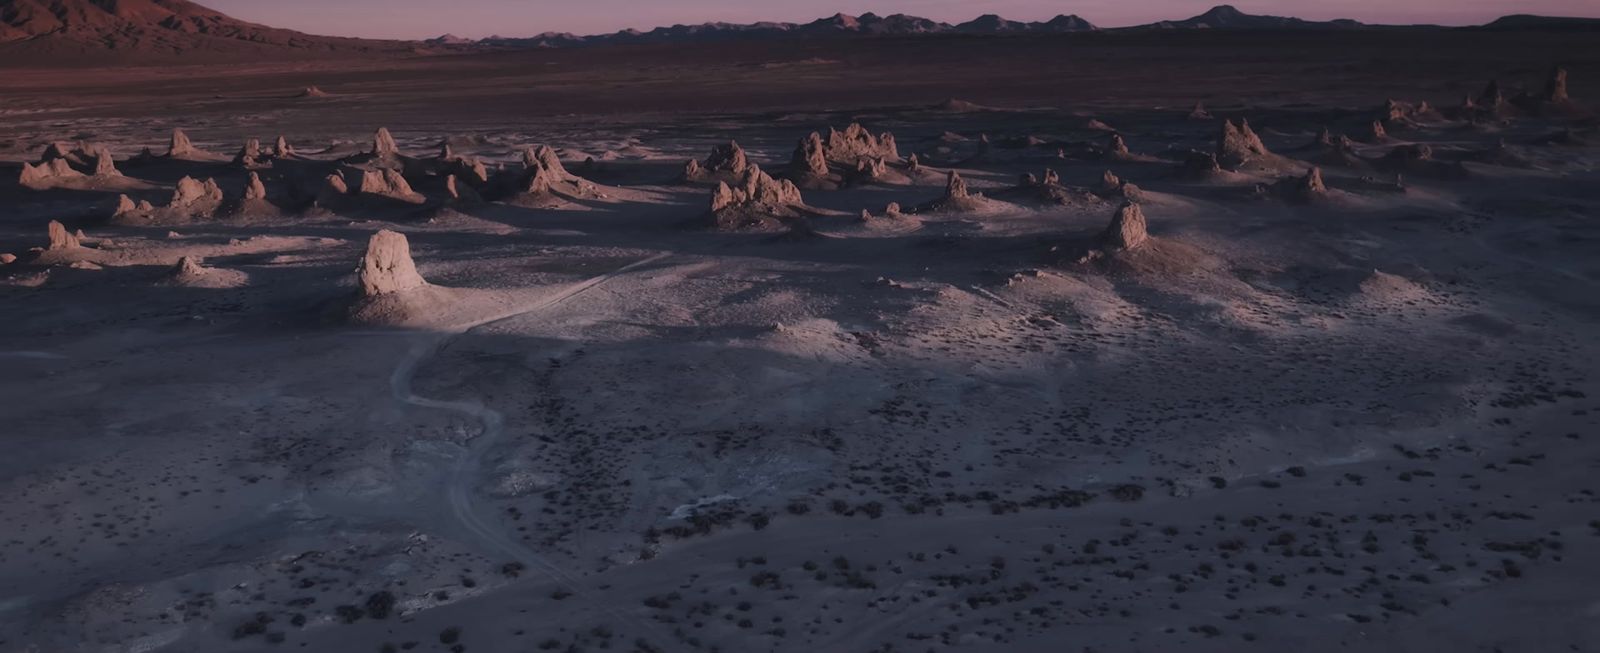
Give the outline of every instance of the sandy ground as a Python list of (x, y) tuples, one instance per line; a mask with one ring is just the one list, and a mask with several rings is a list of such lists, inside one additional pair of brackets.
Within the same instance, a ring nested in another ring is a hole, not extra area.
[[(376, 91), (242, 114), (225, 98), (179, 115), (171, 103), (196, 92), (179, 70), (126, 94), (96, 70), (68, 89), (24, 84), (8, 106), (0, 246), (20, 259), (0, 268), (0, 424), (0, 651), (1438, 651), (1590, 651), (1600, 648), (1600, 382), (1599, 141), (1592, 122), (1545, 116), (1475, 124), (1441, 117), (1355, 147), (1356, 164), (1323, 166), (1330, 192), (1305, 205), (1285, 200), (1272, 184), (1304, 173), (1319, 153), (1303, 148), (1323, 125), (1358, 138), (1388, 94), (1450, 107), (1457, 92), (1356, 94), (1354, 76), (1322, 103), (1310, 85), (1274, 102), (1272, 88), (1211, 103), (1214, 120), (1191, 120), (1179, 99), (1057, 107), (1051, 93), (995, 110), (954, 112), (872, 96), (836, 106), (665, 117), (609, 107), (601, 118), (493, 105), (458, 114), (433, 94), (426, 117)], [(893, 134), (931, 172), (912, 183), (804, 191), (815, 235), (708, 230), (708, 185), (676, 181), (682, 162), (734, 137), (765, 170), (782, 171), (798, 137), (855, 121)], [(381, 123), (418, 162), (449, 136), (456, 152), (514, 168), (519, 147), (546, 143), (599, 190), (540, 203), (447, 204), (435, 176), (412, 177), (427, 202), (302, 210), (325, 168), (364, 149)], [(232, 200), (247, 174), (228, 160), (245, 135), (270, 140), (284, 132), (304, 157), (261, 168), (273, 212), (151, 225), (108, 220), (119, 193), (161, 204), (182, 175), (214, 179)], [(439, 290), (405, 325), (353, 325), (341, 319), (368, 236), (382, 227), (407, 233), (420, 273)], [(77, 136), (109, 145), (125, 177), (32, 191), (14, 180), (42, 143)], [(1178, 174), (1183, 152), (1212, 149), (1222, 119), (1243, 116), (1278, 156), (1268, 165), (1197, 181)], [(1088, 194), (1107, 169), (1140, 187), (1153, 241), (1135, 251), (1080, 261), (1120, 202)], [(937, 200), (952, 169), (990, 198), (981, 209), (859, 220), (860, 211)], [(130, 160), (174, 125), (185, 125), (217, 161)], [(1074, 192), (1065, 203), (1037, 202), (1016, 180), (1051, 167)], [(1402, 193), (1382, 156), (1424, 142), (1438, 164), (1406, 168)], [(40, 253), (50, 219), (85, 232), (85, 248)], [(1101, 157), (1107, 124), (1124, 134), (1133, 156)], [(181, 256), (203, 257), (204, 280), (170, 278)], [(1135, 84), (1126, 93), (1146, 98), (1179, 92)], [(1478, 74), (1448, 83), (1477, 90)]]

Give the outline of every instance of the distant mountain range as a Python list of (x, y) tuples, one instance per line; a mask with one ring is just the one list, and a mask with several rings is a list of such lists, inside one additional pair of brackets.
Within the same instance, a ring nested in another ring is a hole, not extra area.
[[(1054, 34), (1167, 30), (1350, 30), (1383, 28), (1352, 20), (1310, 21), (1297, 18), (1251, 15), (1224, 4), (1192, 18), (1104, 30), (1078, 15), (1062, 15), (1042, 22), (1020, 22), (990, 14), (955, 25), (904, 14), (882, 16), (871, 13), (855, 16), (840, 14), (807, 23), (707, 23), (583, 36), (566, 33), (547, 33), (533, 36), (469, 39), (448, 35), (424, 41), (386, 41), (311, 35), (242, 21), (187, 0), (0, 0), (0, 60), (45, 60), (55, 57), (98, 57), (116, 60), (133, 60), (145, 55), (171, 56), (201, 53), (226, 58), (341, 52), (350, 53), (440, 53), (523, 48), (562, 48), (603, 45), (692, 43), (764, 38), (832, 38), (881, 36)], [(1515, 15), (1473, 29), (1600, 30), (1600, 19), (1564, 18)]]

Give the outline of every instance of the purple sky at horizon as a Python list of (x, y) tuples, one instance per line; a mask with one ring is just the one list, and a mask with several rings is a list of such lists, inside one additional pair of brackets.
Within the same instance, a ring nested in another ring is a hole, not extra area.
[[(380, 38), (426, 38), (448, 33), (466, 37), (526, 36), (548, 31), (594, 34), (629, 28), (647, 29), (680, 23), (781, 21), (802, 22), (837, 13), (905, 13), (948, 22), (962, 22), (991, 12), (1015, 20), (1044, 20), (1060, 14), (1077, 14), (1104, 28), (1191, 17), (1223, 2), (1216, 0), (831, 0), (787, 0), (779, 3), (754, 0), (582, 0), (454, 0), (444, 3), (433, 0), (197, 0), (201, 3), (244, 20), (320, 34)], [(1549, 15), (1600, 17), (1600, 0), (1327, 0), (1310, 4), (1301, 0), (1233, 0), (1229, 3), (1248, 13), (1292, 16), (1317, 20), (1344, 18), (1387, 24), (1430, 23), (1450, 25), (1480, 24), (1508, 14), (1527, 13)]]

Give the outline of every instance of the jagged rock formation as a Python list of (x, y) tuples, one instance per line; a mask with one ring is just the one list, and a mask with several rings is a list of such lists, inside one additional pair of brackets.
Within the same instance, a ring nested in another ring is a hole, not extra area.
[(102, 178), (111, 177), (120, 177), (121, 174), (116, 167), (114, 158), (109, 149), (104, 146), (98, 146), (94, 151), (94, 159), (95, 163), (93, 176)]
[(1266, 147), (1259, 137), (1251, 128), (1247, 120), (1241, 119), (1237, 126), (1230, 120), (1224, 122), (1219, 136), (1215, 158), (1219, 165), (1231, 168), (1237, 168), (1250, 162), (1271, 156), (1271, 152)]
[(184, 161), (206, 161), (227, 160), (214, 154), (200, 149), (194, 145), (186, 133), (180, 128), (175, 128), (171, 136), (166, 158)]
[(273, 150), (274, 156), (279, 159), (283, 159), (292, 157), (296, 155), (294, 148), (288, 142), (285, 137), (280, 135), (276, 140)]
[(357, 190), (359, 195), (378, 196), (412, 204), (421, 204), (426, 201), (425, 197), (414, 191), (405, 177), (400, 171), (392, 169), (372, 170), (363, 170)]
[(595, 196), (599, 191), (592, 182), (571, 173), (564, 167), (555, 149), (541, 145), (522, 151), (523, 166), (521, 170), (506, 175), (497, 183), (501, 188), (501, 193), (509, 202), (531, 205), (547, 205), (564, 197)]
[(713, 227), (723, 230), (777, 227), (803, 216), (804, 203), (800, 190), (792, 181), (774, 179), (752, 163), (746, 170), (740, 182), (731, 186), (725, 182), (719, 182), (710, 199), (710, 211)]
[(1197, 101), (1188, 116), (1189, 120), (1210, 120), (1214, 118), (1205, 108), (1203, 101)]
[(1535, 93), (1524, 93), (1512, 100), (1512, 104), (1526, 113), (1537, 116), (1577, 116), (1589, 113), (1571, 98), (1568, 87), (1568, 72), (1564, 67), (1557, 66), (1552, 68), (1539, 92)]
[(1323, 178), (1321, 169), (1317, 167), (1311, 167), (1305, 176), (1286, 180), (1282, 183), (1281, 188), (1285, 196), (1289, 201), (1297, 203), (1309, 203), (1317, 201), (1327, 196), (1328, 190)]
[(852, 123), (842, 132), (830, 128), (826, 148), (826, 158), (831, 161), (851, 165), (863, 158), (869, 157), (897, 161), (900, 157), (894, 136), (888, 131), (876, 136), (857, 123)]
[(1143, 198), (1142, 190), (1137, 186), (1120, 178), (1109, 170), (1103, 173), (1100, 186), (1094, 190), (1095, 194), (1103, 198), (1112, 199), (1119, 198), (1131, 202), (1141, 202)]
[(1113, 132), (1108, 136), (1108, 141), (1102, 156), (1107, 159), (1114, 160), (1126, 160), (1134, 158), (1125, 140), (1120, 133)]
[(736, 142), (730, 141), (727, 145), (714, 145), (709, 156), (702, 162), (691, 159), (685, 164), (684, 177), (685, 181), (697, 182), (714, 181), (734, 181), (742, 178), (750, 164), (747, 154)]
[(407, 238), (403, 234), (388, 230), (379, 230), (370, 238), (366, 252), (361, 261), (359, 279), (362, 297), (371, 298), (422, 288), (428, 285), (416, 270)]
[(233, 161), (234, 165), (244, 167), (248, 169), (270, 166), (270, 162), (265, 161), (262, 148), (259, 139), (251, 138), (246, 140), (240, 150), (235, 156)]
[(223, 198), (223, 194), (220, 188), (213, 179), (207, 179), (204, 183), (185, 175), (177, 184), (168, 207), (175, 208), (197, 208), (212, 204), (220, 204)]
[(36, 165), (24, 163), (19, 176), (19, 184), (24, 187), (35, 190), (42, 190), (54, 187), (59, 181), (84, 177), (85, 176), (72, 168), (66, 159), (58, 158)]
[(370, 154), (376, 158), (394, 157), (399, 155), (399, 148), (394, 138), (386, 128), (380, 127), (375, 133), (373, 146)]
[(68, 231), (60, 221), (51, 220), (47, 226), (48, 242), (46, 251), (57, 252), (82, 248), (82, 243), (79, 237)]
[(944, 195), (938, 199), (915, 208), (915, 213), (938, 212), (962, 212), (975, 210), (983, 207), (989, 200), (979, 193), (971, 192), (967, 183), (958, 172), (952, 170), (947, 173)]
[(802, 188), (811, 189), (835, 189), (841, 182), (840, 177), (831, 174), (828, 151), (819, 133), (813, 132), (800, 140), (792, 156), (786, 177)]
[(1100, 248), (1109, 252), (1134, 250), (1144, 245), (1149, 241), (1146, 218), (1139, 203), (1128, 202), (1119, 207), (1109, 224), (1099, 237)]

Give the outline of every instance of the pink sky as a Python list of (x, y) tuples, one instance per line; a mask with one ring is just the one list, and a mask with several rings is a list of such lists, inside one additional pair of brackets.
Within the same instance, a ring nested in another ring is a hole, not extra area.
[[(449, 33), (473, 38), (491, 35), (524, 36), (547, 31), (566, 31), (584, 34), (613, 32), (628, 27), (643, 29), (678, 23), (780, 21), (801, 22), (836, 13), (906, 13), (956, 23), (990, 12), (1017, 20), (1042, 20), (1061, 14), (1077, 14), (1101, 26), (1120, 26), (1191, 17), (1220, 2), (1214, 0), (444, 0), (198, 0), (204, 4), (246, 20), (315, 33), (366, 37), (423, 38)], [(1230, 3), (1247, 13), (1296, 16), (1309, 19), (1351, 18), (1377, 23), (1479, 24), (1510, 13), (1600, 17), (1600, 0), (1234, 0)]]

